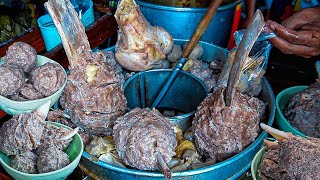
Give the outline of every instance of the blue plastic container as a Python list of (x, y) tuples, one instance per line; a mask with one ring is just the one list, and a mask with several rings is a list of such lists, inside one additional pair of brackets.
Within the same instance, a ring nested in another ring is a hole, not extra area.
[[(222, 162), (209, 166), (193, 170), (189, 170), (181, 172), (172, 172), (173, 180), (179, 179), (198, 180), (204, 180), (237, 179), (245, 172), (249, 170), (253, 158), (260, 148), (263, 141), (267, 136), (267, 132), (263, 131), (252, 144), (251, 144), (244, 150), (238, 154)], [(99, 160), (91, 155), (84, 151), (82, 155), (82, 158), (80, 163), (82, 168), (84, 168), (96, 177), (101, 179), (122, 180), (134, 179), (145, 180), (149, 179), (156, 180), (164, 179), (163, 174), (159, 172), (143, 171), (132, 169), (124, 168), (109, 164)], [(267, 103), (266, 118), (267, 116), (265, 123), (271, 126), (273, 124), (275, 113), (275, 98), (271, 86), (265, 78), (262, 78), (262, 90), (259, 97), (262, 100)], [(228, 55), (228, 51), (220, 47), (204, 42), (200, 42), (204, 49), (204, 53), (201, 59), (208, 62), (218, 59), (222, 61), (225, 61)], [(184, 40), (175, 40), (175, 44), (182, 44), (188, 41)], [(107, 49), (113, 51), (114, 47)], [(169, 120), (174, 120), (174, 117)], [(267, 54), (263, 54), (267, 57)], [(139, 102), (138, 96), (137, 101)], [(268, 53), (269, 51), (264, 52)]]
[[(41, 16), (37, 21), (39, 27), (45, 44), (46, 50), (49, 51), (61, 43), (61, 39), (50, 15), (48, 14)], [(91, 0), (90, 3), (89, 2), (88, 7), (85, 7), (86, 11), (82, 14), (82, 18), (81, 20), (82, 24), (86, 27), (94, 22), (94, 16), (93, 3)]]
[[(174, 39), (190, 39), (193, 33), (200, 22), (203, 16), (207, 10), (207, 8), (186, 8), (180, 7), (166, 6), (150, 3), (145, 2), (140, 0), (136, 0), (137, 4), (139, 5), (142, 12), (145, 17), (150, 23), (151, 25), (163, 27), (165, 29), (172, 35)], [(226, 47), (229, 40), (233, 22), (234, 14), (236, 10), (236, 6), (241, 3), (241, 0), (236, 0), (235, 2), (219, 7), (214, 17), (208, 27), (201, 40), (222, 47)]]

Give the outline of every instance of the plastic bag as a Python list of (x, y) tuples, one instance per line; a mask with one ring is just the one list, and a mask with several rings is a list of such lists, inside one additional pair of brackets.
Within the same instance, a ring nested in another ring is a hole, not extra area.
[(242, 71), (237, 87), (244, 93), (251, 96), (258, 96), (261, 90), (261, 80), (265, 73), (267, 68), (268, 59), (271, 47), (271, 43), (267, 41), (264, 41), (260, 42), (256, 42), (247, 59)]
[[(242, 70), (242, 73), (238, 82), (237, 87), (244, 93), (251, 96), (256, 96), (260, 94), (261, 88), (261, 79), (266, 71), (269, 55), (272, 46), (270, 42), (266, 39), (273, 37), (272, 33), (264, 33), (259, 36), (257, 41), (254, 45), (252, 49), (249, 54), (249, 56), (246, 60)], [(217, 88), (222, 86), (226, 87), (233, 62), (235, 57), (236, 47), (230, 51), (227, 60), (219, 78), (217, 84)], [(244, 34), (245, 30), (242, 30), (235, 32), (234, 36), (237, 45), (239, 44)]]
[[(259, 38), (255, 41), (258, 42), (265, 41), (271, 38), (276, 37), (276, 34), (273, 32), (268, 32), (264, 30), (265, 31), (262, 31), (258, 37)], [(239, 30), (234, 33), (234, 37), (236, 45), (237, 46), (239, 46), (240, 42), (244, 35), (246, 31), (246, 29), (241, 29), (243, 30)]]
[[(242, 71), (237, 87), (244, 93), (248, 95), (255, 96), (259, 95), (259, 94), (261, 90), (261, 79), (265, 73), (266, 71), (269, 56), (272, 45), (271, 44), (268, 40), (269, 39), (276, 36), (273, 32), (269, 32), (263, 31), (258, 37), (258, 38), (250, 52)], [(246, 30), (239, 30), (234, 33), (234, 36), (237, 46), (240, 44), (242, 37), (243, 37)]]

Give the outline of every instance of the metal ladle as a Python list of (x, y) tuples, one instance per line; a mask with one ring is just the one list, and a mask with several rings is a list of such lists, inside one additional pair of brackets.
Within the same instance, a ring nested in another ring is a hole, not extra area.
[(207, 28), (215, 14), (217, 10), (222, 3), (223, 0), (212, 0), (212, 1), (209, 6), (207, 11), (196, 29), (187, 45), (183, 52), (182, 56), (179, 60), (173, 71), (170, 75), (167, 81), (162, 88), (159, 94), (155, 100), (151, 107), (157, 107), (160, 103), (163, 98), (172, 85), (172, 84), (176, 78), (179, 72), (183, 67), (187, 61), (187, 59), (191, 53), (192, 51), (198, 43)]

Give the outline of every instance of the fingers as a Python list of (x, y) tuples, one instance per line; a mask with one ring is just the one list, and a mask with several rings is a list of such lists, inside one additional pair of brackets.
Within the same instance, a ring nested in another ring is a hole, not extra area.
[(286, 54), (294, 54), (305, 58), (309, 58), (313, 56), (316, 56), (320, 54), (320, 49), (318, 48), (311, 47), (302, 45), (299, 45), (293, 44), (279, 37), (274, 37), (276, 38), (271, 38), (270, 40), (274, 46), (278, 48), (281, 51)]
[[(269, 22), (268, 25), (270, 29), (276, 33), (278, 37), (280, 37), (285, 40), (294, 44), (307, 46), (312, 47), (320, 47), (320, 32), (318, 31), (320, 28), (318, 27), (313, 26), (311, 27), (310, 25), (302, 26), (303, 30), (297, 31), (289, 29), (275, 22)], [(311, 29), (306, 29), (309, 28)]]

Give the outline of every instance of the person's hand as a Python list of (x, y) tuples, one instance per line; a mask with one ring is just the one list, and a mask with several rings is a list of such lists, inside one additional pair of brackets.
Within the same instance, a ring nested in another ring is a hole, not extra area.
[(273, 45), (281, 51), (286, 54), (293, 54), (307, 58), (314, 56), (320, 55), (320, 8), (307, 8), (309, 9), (304, 9), (296, 13), (284, 21), (280, 24), (277, 23), (270, 20), (266, 22), (266, 27), (272, 31), (276, 33), (277, 37), (270, 39)]

